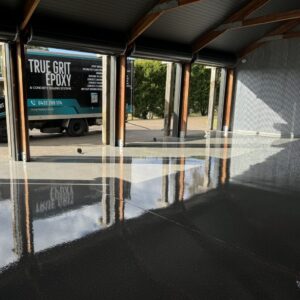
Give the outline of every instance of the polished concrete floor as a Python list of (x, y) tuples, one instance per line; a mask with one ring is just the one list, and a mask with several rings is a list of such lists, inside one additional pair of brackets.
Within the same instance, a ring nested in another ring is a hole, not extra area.
[(28, 164), (10, 162), (3, 158), (0, 165), (0, 299), (300, 299), (300, 140), (282, 139), (240, 135), (224, 138), (221, 134), (213, 133), (209, 136), (191, 136), (184, 141), (173, 139), (162, 139), (155, 142), (129, 144), (124, 150), (103, 146), (94, 150), (81, 154), (36, 157)]

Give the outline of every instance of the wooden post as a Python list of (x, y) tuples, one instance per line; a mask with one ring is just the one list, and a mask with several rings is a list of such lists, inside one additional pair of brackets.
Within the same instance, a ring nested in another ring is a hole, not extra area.
[(170, 132), (171, 120), (173, 106), (174, 94), (174, 77), (175, 73), (174, 64), (172, 63), (167, 63), (166, 86), (165, 84), (165, 98), (164, 119), (164, 136), (170, 136)]
[(119, 59), (118, 80), (119, 80), (118, 85), (118, 105), (117, 132), (117, 145), (122, 148), (125, 144), (125, 116), (126, 94), (126, 70), (127, 58), (125, 55), (121, 55)]
[(184, 138), (186, 136), (187, 130), (188, 112), (188, 108), (189, 88), (190, 84), (191, 68), (191, 63), (185, 63), (183, 67), (183, 79), (182, 86), (181, 101), (181, 105), (180, 126), (180, 138)]
[(209, 103), (208, 112), (208, 130), (213, 130), (214, 118), (214, 110), (216, 94), (216, 67), (210, 67), (211, 71), (210, 84)]
[(30, 159), (29, 137), (28, 130), (27, 102), (25, 72), (25, 52), (24, 43), (21, 36), (19, 40), (16, 43), (16, 51), (17, 71), (18, 95), (19, 119), (20, 120), (19, 124), (20, 128), (20, 136), (21, 154), (18, 160), (25, 161), (29, 161)]
[(224, 121), (224, 125), (223, 130), (224, 130), (224, 134), (227, 135), (230, 128), (232, 103), (234, 91), (234, 69), (230, 69), (228, 70), (227, 81), (226, 96)]

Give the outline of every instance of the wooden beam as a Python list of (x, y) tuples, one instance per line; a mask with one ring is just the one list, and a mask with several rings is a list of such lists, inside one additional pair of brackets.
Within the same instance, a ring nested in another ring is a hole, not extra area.
[(230, 28), (229, 24), (234, 27), (234, 24), (240, 24), (242, 20), (243, 20), (247, 17), (270, 1), (271, 0), (252, 0), (249, 2), (243, 7), (228, 17), (225, 22), (222, 22), (218, 27), (217, 25), (214, 29), (207, 32), (202, 35), (195, 40), (192, 46), (193, 53), (195, 53), (202, 49), (218, 37), (225, 32), (230, 29)]
[(20, 24), (20, 28), (22, 32), (25, 28), (26, 28), (29, 23), (31, 18), (37, 7), (40, 2), (40, 0), (27, 0), (24, 7), (22, 19)]
[(243, 58), (256, 49), (267, 43), (269, 41), (277, 39), (280, 39), (280, 35), (281, 36), (286, 33), (295, 27), (300, 24), (300, 20), (294, 20), (286, 22), (275, 29), (271, 31), (266, 34), (261, 38), (253, 42), (244, 48), (238, 55), (238, 56), (241, 60)]
[(234, 28), (239, 28), (246, 27), (262, 25), (278, 22), (292, 20), (299, 19), (300, 17), (300, 8), (299, 10), (295, 10), (277, 13), (259, 17), (249, 19), (242, 21), (241, 25), (236, 24), (238, 25)]
[(131, 31), (129, 39), (127, 44), (130, 45), (144, 32), (161, 16), (165, 13), (173, 9), (177, 8), (197, 2), (204, 1), (202, 0), (160, 0), (153, 8), (136, 22)]
[(283, 39), (300, 38), (298, 37), (300, 37), (300, 33), (299, 31), (297, 32), (290, 32), (286, 33), (283, 35)]

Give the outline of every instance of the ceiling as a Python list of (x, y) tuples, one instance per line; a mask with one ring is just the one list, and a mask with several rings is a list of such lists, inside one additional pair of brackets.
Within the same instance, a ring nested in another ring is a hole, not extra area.
[[(30, 25), (32, 29), (32, 42), (39, 45), (86, 50), (95, 52), (119, 54), (125, 50), (129, 36), (135, 24), (154, 7), (159, 0), (41, 0), (32, 17)], [(136, 39), (133, 49), (133, 55), (160, 57), (178, 60), (190, 60), (192, 56), (192, 45), (195, 40), (205, 33), (217, 27), (232, 14), (249, 2), (251, 0), (201, 0), (167, 11), (161, 16)], [(206, 53), (210, 51), (224, 55), (233, 55), (280, 24), (274, 23), (269, 25), (257, 26), (227, 31), (215, 39), (202, 50)], [(24, 0), (0, 0), (1, 19), (0, 24), (0, 38), (6, 42), (16, 38), (16, 29), (22, 18)], [(253, 17), (300, 8), (300, 0), (270, 0), (266, 5), (253, 13), (248, 17)]]

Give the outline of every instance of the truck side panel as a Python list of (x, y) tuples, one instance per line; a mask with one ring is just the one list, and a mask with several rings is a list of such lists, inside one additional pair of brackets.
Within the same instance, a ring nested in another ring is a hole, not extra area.
[(28, 52), (26, 58), (26, 66), (28, 77), (28, 97), (27, 101), (29, 117), (41, 116), (45, 116), (49, 115), (53, 116), (57, 115), (57, 119), (67, 115), (73, 116), (82, 114), (86, 115), (90, 114), (94, 116), (101, 113), (102, 92), (102, 63), (100, 58), (96, 57), (76, 57), (65, 55), (43, 52)]

